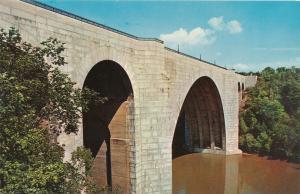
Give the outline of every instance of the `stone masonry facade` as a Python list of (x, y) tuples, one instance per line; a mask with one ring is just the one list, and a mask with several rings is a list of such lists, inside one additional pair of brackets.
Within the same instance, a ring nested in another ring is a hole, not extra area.
[[(239, 103), (238, 82), (245, 84), (245, 88), (253, 86), (256, 82), (251, 78), (240, 75), (231, 70), (226, 69), (172, 50), (165, 47), (162, 41), (155, 39), (147, 39), (139, 38), (99, 25), (68, 15), (64, 12), (56, 11), (49, 7), (45, 7), (41, 4), (35, 5), (32, 1), (0, 0), (0, 27), (6, 30), (12, 27), (17, 27), (25, 40), (35, 45), (51, 36), (55, 37), (64, 42), (67, 49), (64, 54), (68, 63), (62, 70), (70, 74), (71, 78), (77, 83), (78, 87), (82, 87), (87, 74), (94, 65), (103, 60), (111, 60), (121, 65), (128, 75), (132, 85), (134, 101), (130, 117), (132, 124), (129, 129), (131, 134), (130, 147), (130, 192), (139, 194), (146, 193), (172, 193), (172, 144), (173, 136), (179, 114), (186, 95), (195, 81), (204, 76), (209, 77), (216, 85), (220, 95), (224, 113), (226, 143), (224, 150), (226, 154), (235, 154), (240, 153), (238, 146), (238, 115)], [(83, 146), (82, 128), (77, 135), (61, 135), (59, 141), (65, 145), (66, 153), (66, 159), (70, 158), (70, 153), (78, 146)]]

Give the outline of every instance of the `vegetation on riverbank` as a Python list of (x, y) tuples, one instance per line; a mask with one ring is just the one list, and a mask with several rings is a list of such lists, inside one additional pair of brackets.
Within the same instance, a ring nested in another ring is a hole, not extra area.
[(0, 30), (0, 193), (79, 193), (83, 190), (91, 192), (97, 192), (96, 188), (90, 179), (89, 174), (92, 164), (92, 157), (90, 151), (80, 147), (72, 153), (71, 160), (67, 162), (63, 161), (64, 155), (64, 145), (57, 143), (57, 137), (63, 132), (68, 134), (77, 133), (82, 111), (87, 110), (89, 102), (101, 103), (103, 99), (99, 97), (97, 93), (89, 90), (81, 90), (76, 88), (74, 83), (67, 74), (62, 73), (59, 68), (66, 64), (63, 56), (64, 46), (57, 39), (51, 38), (41, 43), (41, 47), (36, 47), (23, 41), (18, 31), (12, 28), (7, 32)]
[(242, 107), (240, 115), (240, 137), (239, 141), (240, 147), (244, 152), (255, 153), (262, 155), (266, 155), (275, 158), (294, 160), (300, 160), (300, 68), (284, 68), (284, 67), (273, 69), (268, 67), (256, 74), (258, 75), (258, 81), (256, 86), (246, 91), (244, 95), (246, 102), (244, 107)]

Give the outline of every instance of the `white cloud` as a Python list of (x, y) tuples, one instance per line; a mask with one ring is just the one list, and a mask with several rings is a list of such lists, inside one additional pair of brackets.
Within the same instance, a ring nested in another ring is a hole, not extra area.
[(214, 32), (213, 30), (209, 29), (204, 29), (200, 27), (196, 27), (189, 32), (185, 29), (183, 28), (181, 28), (171, 33), (167, 34), (162, 34), (160, 35), (160, 39), (170, 44), (178, 44), (197, 45), (195, 44), (202, 45), (206, 45), (211, 44), (215, 41)]
[(214, 17), (208, 20), (208, 24), (215, 30), (220, 30), (218, 31), (227, 30), (230, 34), (239, 33), (243, 31), (242, 27), (239, 21), (235, 20), (232, 20), (228, 22), (225, 21), (223, 16), (218, 16), (220, 17)]
[(249, 69), (250, 67), (250, 65), (246, 64), (238, 63), (240, 64), (236, 64), (231, 67), (234, 69), (240, 71), (245, 71)]
[(209, 45), (215, 42), (216, 38), (216, 32), (219, 31), (226, 31), (232, 34), (242, 32), (242, 27), (240, 23), (236, 20), (232, 20), (228, 22), (225, 22), (223, 15), (218, 17), (214, 17), (208, 20), (208, 23), (211, 28), (206, 29), (201, 27), (197, 27), (189, 31), (184, 28), (179, 28), (179, 29), (174, 31), (174, 32), (163, 34), (160, 35), (160, 39), (164, 41), (168, 46), (173, 47), (177, 47), (178, 44), (183, 47), (187, 46), (200, 45)]
[(265, 68), (268, 67), (276, 68), (281, 67), (290, 67), (294, 66), (298, 68), (300, 68), (300, 56), (296, 57), (294, 57), (283, 60), (275, 61), (269, 61), (257, 63), (249, 64), (243, 63), (239, 63), (231, 66), (231, 68), (235, 69), (237, 71), (260, 71)]
[(229, 33), (234, 34), (234, 33), (238, 33), (242, 32), (243, 29), (242, 28), (241, 24), (236, 20), (231, 20), (233, 21), (229, 21), (227, 24), (227, 28), (229, 32)]
[(208, 23), (213, 29), (218, 30), (223, 30), (224, 25), (223, 16), (219, 16), (221, 17), (214, 17), (208, 20)]

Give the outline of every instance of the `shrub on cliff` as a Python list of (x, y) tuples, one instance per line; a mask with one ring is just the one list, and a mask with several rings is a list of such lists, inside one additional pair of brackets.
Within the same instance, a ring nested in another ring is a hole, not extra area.
[(256, 86), (248, 91), (247, 90), (248, 100), (244, 108), (240, 115), (240, 146), (243, 151), (258, 153), (264, 155), (268, 155), (275, 158), (290, 159), (295, 159), (300, 158), (300, 77), (300, 69), (293, 67), (291, 68), (279, 68), (275, 70), (271, 68), (267, 68), (260, 72), (258, 82)]

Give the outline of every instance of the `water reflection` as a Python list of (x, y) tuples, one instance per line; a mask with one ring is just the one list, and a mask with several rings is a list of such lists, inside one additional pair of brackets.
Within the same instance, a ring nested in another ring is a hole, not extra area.
[(300, 165), (287, 163), (287, 162), (275, 160), (269, 160), (253, 155), (239, 155), (229, 156), (206, 154), (189, 154), (177, 158), (173, 160), (173, 193), (176, 194), (223, 194), (221, 193), (232, 194), (240, 193), (247, 194), (300, 194)]

